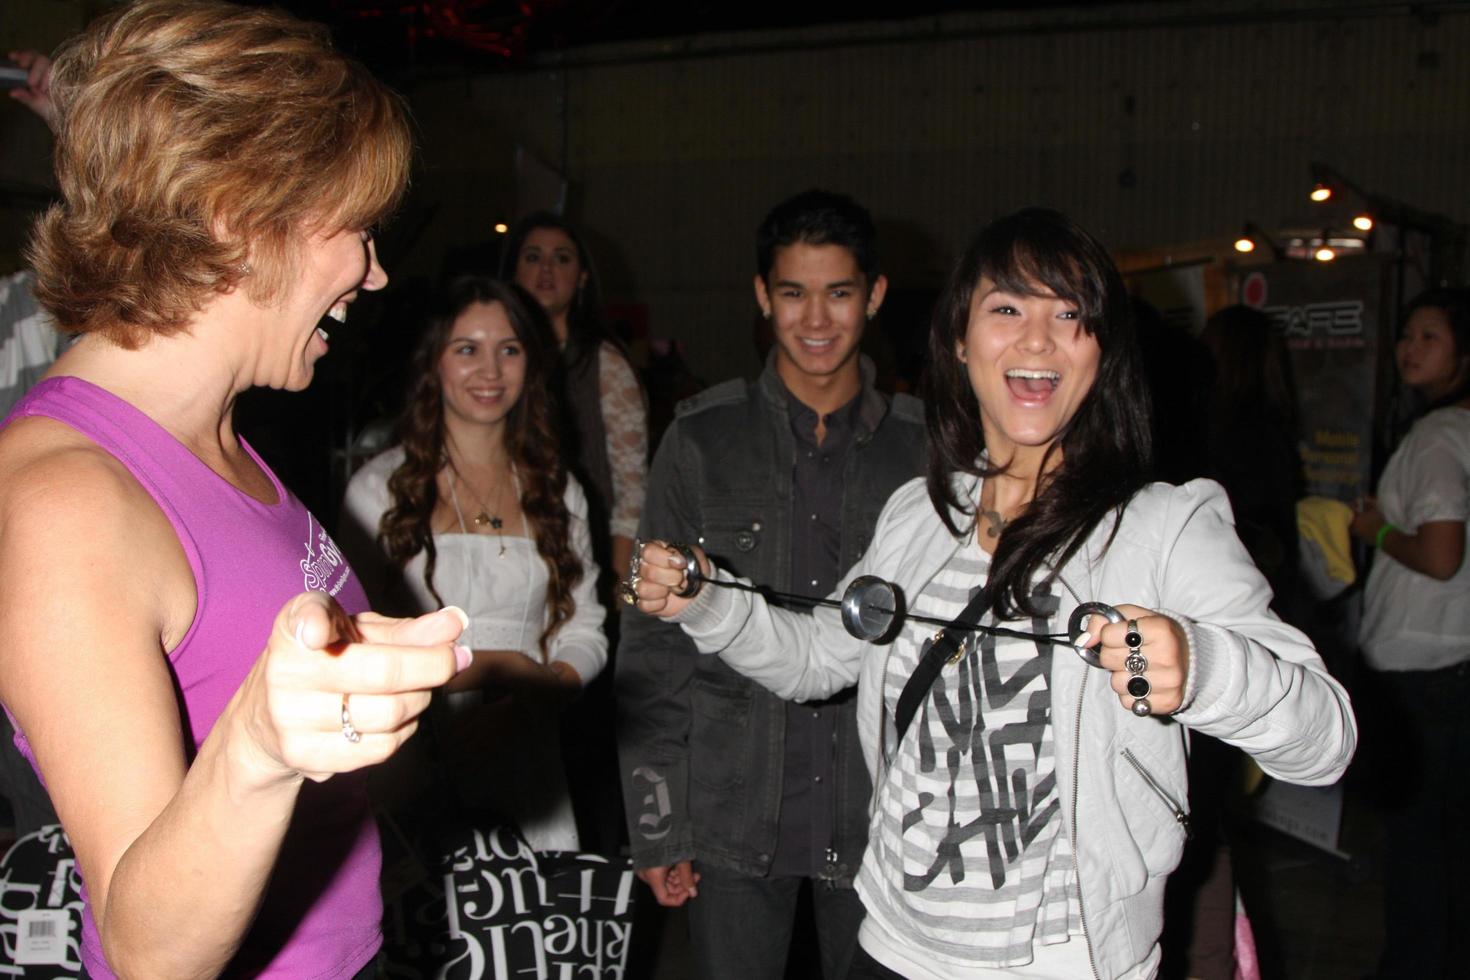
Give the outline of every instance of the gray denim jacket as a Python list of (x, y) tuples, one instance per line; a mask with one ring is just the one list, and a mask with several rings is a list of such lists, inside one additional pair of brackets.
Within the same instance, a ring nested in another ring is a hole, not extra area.
[[(616, 666), (619, 756), (632, 853), (636, 867), (665, 866), (693, 858), (754, 876), (766, 875), (775, 851), (784, 764), (785, 703), (717, 658), (700, 656), (678, 626), (633, 612), (623, 617)], [(790, 583), (792, 481), (796, 450), (783, 386), (769, 362), (757, 381), (730, 380), (681, 403), (652, 464), (639, 535), (700, 545), (722, 566), (774, 589), (798, 591)], [(903, 394), (890, 401), (872, 387), (873, 368), (865, 359), (858, 429), (845, 465), (840, 567), (850, 568), (867, 548), (880, 512), (893, 491), (923, 469), (925, 439), (920, 402)], [(843, 692), (835, 754), (833, 845), (822, 877), (850, 886), (864, 849), (871, 784), (858, 741), (854, 691)]]

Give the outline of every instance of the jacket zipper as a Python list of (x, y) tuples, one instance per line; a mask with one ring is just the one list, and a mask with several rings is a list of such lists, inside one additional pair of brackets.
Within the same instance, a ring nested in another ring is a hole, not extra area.
[(1194, 837), (1189, 815), (1137, 759), (1130, 750), (1125, 748), (1121, 751), (1121, 755), (1146, 782), (1169, 808), (1174, 818), (1184, 831), (1186, 840), (1190, 840)]
[(1079, 697), (1074, 726), (1074, 749), (1072, 769), (1073, 791), (1071, 810), (1071, 819), (1073, 830), (1073, 840), (1072, 845), (1077, 873), (1079, 908), (1079, 916), (1083, 930), (1083, 935), (1094, 980), (1101, 980), (1095, 961), (1095, 955), (1086, 920), (1085, 904), (1081, 879), (1081, 868), (1080, 851), (1077, 844), (1080, 828), (1077, 820), (1079, 789), (1079, 776), (1081, 733), (1080, 725), (1085, 697), (1086, 678), (1084, 674), (1083, 683), (1079, 691)]

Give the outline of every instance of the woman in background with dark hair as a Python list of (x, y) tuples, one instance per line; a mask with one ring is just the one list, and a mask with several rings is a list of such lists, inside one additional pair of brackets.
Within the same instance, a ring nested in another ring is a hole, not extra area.
[(460, 728), (491, 728), (497, 735), (441, 746), (463, 800), (495, 807), (518, 824), (533, 849), (578, 850), (579, 842), (562, 768), (555, 700), (578, 692), (602, 670), (607, 652), (590, 543), (586, 499), (559, 459), (549, 384), (557, 354), (545, 316), (533, 299), (514, 285), (471, 276), (454, 282), (416, 349), (411, 394), (401, 422), (401, 443), (366, 464), (351, 480), (345, 498), (343, 540), (378, 603), (414, 611), (453, 602), (471, 617), (462, 642), (473, 650), (473, 662), (446, 689)]
[(1395, 351), (1399, 380), (1423, 399), (1426, 408), (1389, 459), (1373, 497), (1353, 519), (1352, 534), (1378, 550), (1365, 587), (1365, 609), (1358, 637), (1376, 694), (1382, 699), (1379, 745), (1385, 812), (1384, 894), (1386, 933), (1378, 977), (1433, 979), (1460, 975), (1470, 954), (1470, 903), (1464, 888), (1470, 857), (1463, 823), (1470, 806), (1470, 711), (1470, 563), (1465, 562), (1467, 522), (1470, 517), (1470, 292), (1440, 288), (1420, 295), (1410, 305)]
[(517, 225), (506, 242), (501, 274), (526, 289), (545, 309), (562, 350), (566, 411), (575, 429), (574, 461), (594, 503), (594, 526), (599, 550), (606, 546), (609, 567), (619, 574), (627, 568), (644, 498), (648, 452), (647, 406), (642, 388), (622, 346), (606, 329), (602, 319), (600, 284), (583, 238), (568, 221), (545, 211), (530, 214)]
[[(677, 620), (699, 645), (786, 699), (820, 698), (857, 682), (859, 731), (876, 786), (868, 842), (857, 884), (867, 915), (851, 977), (967, 978), (1020, 977), (1144, 978), (1157, 972), (1164, 882), (1181, 854), (1187, 832), (1186, 727), (1210, 733), (1251, 753), (1269, 773), (1295, 782), (1328, 783), (1345, 769), (1356, 739), (1349, 701), (1304, 636), (1269, 612), (1269, 588), (1232, 532), (1223, 492), (1207, 480), (1179, 487), (1149, 483), (1148, 399), (1123, 283), (1102, 245), (1059, 213), (1031, 208), (995, 222), (974, 239), (940, 299), (931, 338), (927, 416), (931, 440), (930, 476), (904, 486), (889, 500), (868, 551), (848, 577), (875, 574), (897, 583), (915, 612), (946, 621), (1006, 622), (1024, 635), (1001, 638), (958, 628), (954, 658), (927, 626), (909, 620), (889, 646), (849, 636), (834, 609), (795, 615), (744, 591), (707, 586), (691, 599), (681, 551), (647, 543), (632, 586), (644, 611)], [(1102, 669), (1090, 668), (1068, 644), (1030, 637), (1064, 632), (1073, 609), (1088, 600), (1114, 604), (1124, 621), (1091, 615), (1078, 642)], [(900, 731), (897, 716), (911, 703), (913, 725)], [(910, 688), (926, 661), (939, 672)], [(694, 550), (706, 577), (717, 572)]]

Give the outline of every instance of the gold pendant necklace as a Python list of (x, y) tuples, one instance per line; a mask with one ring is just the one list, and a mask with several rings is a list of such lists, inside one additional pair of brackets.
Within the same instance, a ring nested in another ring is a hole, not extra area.
[[(506, 553), (503, 530), (504, 522), (498, 514), (493, 514), (473, 486), (459, 474), (452, 461), (448, 461), (452, 493), (454, 483), (462, 483), (480, 509), (471, 519), (471, 523), (479, 529), (488, 526), (495, 531), (499, 542), (498, 557), (504, 557)], [(497, 499), (501, 485), (497, 485)]]

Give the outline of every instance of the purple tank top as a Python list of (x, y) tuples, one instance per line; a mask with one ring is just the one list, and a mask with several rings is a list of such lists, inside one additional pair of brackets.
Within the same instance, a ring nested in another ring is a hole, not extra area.
[[(195, 577), (197, 614), (185, 636), (168, 658), (181, 697), (180, 712), (189, 733), (187, 756), (192, 758), (265, 646), (276, 614), (291, 597), (307, 589), (330, 593), (351, 614), (369, 608), (363, 589), (326, 531), (246, 444), (245, 448), (272, 481), (279, 503), (262, 504), (222, 479), (165, 430), (127, 402), (80, 378), (60, 377), (41, 381), (12, 411), (7, 420), (31, 416), (49, 417), (79, 431), (122, 462), (159, 505), (175, 530)], [(351, 976), (372, 959), (380, 945), (379, 840), (369, 811), (364, 774), (348, 774), (304, 785), (260, 912), (225, 976), (331, 980)], [(84, 911), (82, 958), (88, 973), (98, 980), (115, 976), (106, 965), (89, 905)], [(34, 766), (29, 746), (18, 729), (15, 743)]]

